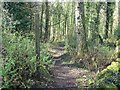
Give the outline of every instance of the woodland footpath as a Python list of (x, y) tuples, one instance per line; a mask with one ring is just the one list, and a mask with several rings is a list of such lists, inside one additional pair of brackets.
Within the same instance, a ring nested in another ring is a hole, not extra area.
[(103, 90), (120, 90), (120, 2), (115, 1), (113, 2), (109, 2), (106, 0), (103, 2), (88, 2), (90, 1), (76, 2), (73, 1), (69, 2), (58, 2), (60, 1), (50, 2), (46, 0), (42, 2), (8, 2), (0, 3), (1, 10), (2, 12), (0, 16), (2, 18), (1, 29), (2, 30), (0, 39), (3, 43), (0, 43), (0, 76), (0, 80), (1, 88), (7, 88), (12, 90), (22, 88), (58, 88), (72, 90), (82, 89), (83, 90), (97, 90), (99, 87)]

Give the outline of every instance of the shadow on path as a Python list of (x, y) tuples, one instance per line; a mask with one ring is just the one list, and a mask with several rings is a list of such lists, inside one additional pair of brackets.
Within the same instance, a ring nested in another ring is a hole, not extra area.
[(69, 61), (71, 60), (71, 56), (65, 51), (64, 47), (54, 47), (49, 50), (49, 51), (51, 55), (52, 56), (54, 61), (55, 61), (55, 64), (53, 68), (53, 82), (51, 86), (49, 87), (56, 88), (64, 88), (73, 87), (77, 87), (77, 83), (79, 83), (79, 82), (84, 86), (88, 85), (87, 84), (87, 77), (89, 78), (91, 74), (90, 73), (90, 72), (82, 68), (77, 68), (74, 64), (70, 64), (66, 63), (68, 64), (63, 64), (63, 62), (69, 60)]

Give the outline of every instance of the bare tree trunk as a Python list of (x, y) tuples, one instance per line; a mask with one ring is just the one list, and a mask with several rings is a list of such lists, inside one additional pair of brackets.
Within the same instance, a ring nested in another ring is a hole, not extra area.
[[(118, 7), (118, 15), (119, 13), (118, 20), (118, 27), (120, 30), (120, 2), (119, 0)], [(119, 37), (119, 39), (120, 39), (120, 38)]]
[[(118, 26), (120, 29), (120, 2), (119, 0), (118, 7), (118, 14), (119, 12), (118, 21)], [(118, 48), (118, 53), (117, 58), (119, 58), (120, 59), (120, 38), (118, 38), (118, 46), (117, 44)], [(120, 62), (120, 60), (118, 61)]]
[(34, 28), (35, 32), (35, 41), (36, 55), (36, 60), (38, 63), (39, 65), (40, 57), (40, 36), (39, 23), (39, 17), (38, 6), (36, 6), (35, 20), (34, 24), (35, 23), (34, 27), (36, 28)]
[(110, 32), (112, 35), (113, 31), (113, 13), (112, 16), (110, 20)]
[(100, 21), (99, 17), (101, 4), (100, 1), (97, 5), (96, 3), (96, 7), (97, 15), (95, 23), (96, 23), (95, 27), (96, 25), (95, 29), (97, 30), (95, 30), (98, 37), (100, 41), (99, 41), (102, 45), (103, 41), (103, 40), (99, 33), (99, 27)]
[(44, 7), (44, 3), (42, 1), (42, 9), (41, 7), (42, 11), (41, 9), (41, 14), (40, 27), (40, 39), (42, 39), (42, 31), (43, 21), (43, 17)]
[[(117, 48), (117, 61), (120, 62), (120, 38), (118, 38), (117, 45), (116, 50)], [(118, 3), (118, 28), (120, 28), (120, 0)]]
[(79, 37), (78, 36), (77, 23), (77, 17), (78, 17), (77, 13), (77, 9), (75, 7), (74, 18), (74, 30), (76, 42), (75, 45), (76, 43), (76, 50), (78, 53), (79, 50), (79, 48), (78, 41), (79, 43), (78, 39)]
[(103, 38), (107, 39), (108, 37), (109, 26), (109, 22), (110, 18), (109, 16), (110, 6), (109, 8), (110, 2), (107, 1), (106, 14), (106, 19), (105, 32), (105, 37)]
[(79, 21), (80, 19), (79, 24), (79, 30), (78, 34), (80, 34), (80, 42), (81, 40), (80, 45), (81, 51), (80, 51), (83, 56), (88, 50), (87, 45), (87, 39), (86, 41), (87, 33), (86, 35), (87, 31), (86, 33), (85, 21), (84, 8), (84, 2), (80, 2), (78, 3), (79, 17)]
[(47, 42), (49, 37), (49, 26), (48, 28), (49, 24), (49, 8), (48, 1), (46, 0), (45, 5), (46, 5), (46, 9), (45, 12), (46, 18), (45, 31), (45, 35), (44, 36), (45, 42)]

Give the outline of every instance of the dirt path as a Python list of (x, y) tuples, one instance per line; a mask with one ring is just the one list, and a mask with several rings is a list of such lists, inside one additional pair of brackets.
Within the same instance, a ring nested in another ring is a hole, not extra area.
[[(50, 50), (52, 57), (53, 55), (53, 59), (55, 62), (55, 66), (53, 68), (53, 76), (54, 74), (53, 80), (54, 82), (52, 86), (51, 87), (63, 88), (70, 87), (77, 87), (77, 84), (80, 83), (80, 85), (85, 86), (86, 86), (88, 82), (87, 83), (88, 78), (92, 77), (91, 76), (90, 72), (84, 69), (75, 67), (74, 65), (70, 64), (63, 64), (62, 62), (64, 61), (64, 57), (68, 58), (66, 57), (68, 57), (64, 49), (64, 47), (56, 47), (58, 48), (53, 48)], [(68, 59), (70, 59), (69, 57)]]

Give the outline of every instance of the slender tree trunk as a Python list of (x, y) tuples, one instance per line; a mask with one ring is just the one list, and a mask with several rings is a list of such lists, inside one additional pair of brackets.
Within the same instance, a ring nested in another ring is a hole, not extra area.
[(105, 32), (105, 37), (103, 38), (107, 39), (108, 37), (109, 25), (109, 19), (110, 21), (109, 13), (110, 9), (109, 11), (109, 6), (110, 2), (107, 2), (106, 13), (106, 19)]
[(99, 41), (102, 45), (103, 41), (103, 40), (99, 33), (99, 27), (100, 21), (99, 17), (100, 11), (101, 3), (97, 3), (99, 4), (96, 4), (96, 7), (97, 15), (95, 23), (96, 23), (96, 27), (95, 30), (96, 28), (96, 33), (100, 41)]
[(54, 43), (55, 39), (55, 28), (54, 23), (55, 21), (54, 14), (52, 18), (53, 18), (53, 35), (52, 40)]
[(110, 20), (110, 32), (112, 35), (113, 31), (113, 13), (112, 16)]
[(46, 0), (45, 5), (46, 5), (46, 9), (45, 12), (46, 18), (45, 31), (45, 35), (44, 36), (45, 42), (47, 42), (49, 37), (49, 26), (48, 28), (49, 24), (49, 8), (48, 1)]
[(96, 4), (97, 17), (96, 18), (95, 24), (96, 22), (96, 30), (98, 34), (99, 28), (99, 22), (100, 24), (99, 16), (101, 4), (100, 2), (97, 6)]
[(59, 29), (60, 33), (59, 36), (60, 34), (60, 39), (62, 39), (61, 32), (61, 22), (60, 18), (61, 20), (61, 15), (60, 14), (58, 15), (59, 21)]
[(67, 35), (67, 18), (65, 14), (65, 22), (64, 26), (65, 30), (65, 35)]
[[(120, 2), (119, 0), (118, 7), (118, 27), (120, 30)], [(119, 39), (120, 39), (120, 38), (119, 37)]]
[[(31, 12), (30, 16), (31, 22), (30, 26), (30, 30), (32, 30), (32, 26), (33, 16), (32, 18), (33, 15)], [(30, 2), (29, 6), (30, 5), (29, 7), (31, 8), (30, 11), (32, 12), (32, 3)]]
[(34, 28), (35, 32), (35, 41), (36, 55), (36, 60), (38, 63), (39, 65), (40, 59), (40, 36), (39, 23), (39, 17), (38, 6), (36, 6), (35, 20), (34, 24), (35, 23), (34, 27), (35, 25), (35, 30)]
[(88, 51), (87, 44), (87, 39), (86, 41), (87, 33), (86, 35), (87, 31), (86, 33), (85, 21), (84, 8), (84, 2), (80, 2), (78, 3), (79, 15), (80, 15), (79, 18), (81, 22), (79, 22), (79, 25), (80, 29), (79, 30), (81, 31), (77, 32), (80, 34), (81, 45), (80, 46), (81, 50), (81, 54), (83, 54), (83, 55)]
[[(120, 30), (120, 0), (118, 3), (118, 30)], [(118, 35), (117, 40), (120, 40), (120, 35)]]
[(79, 50), (79, 48), (78, 41), (79, 43), (78, 39), (79, 37), (78, 36), (77, 23), (77, 16), (78, 18), (77, 13), (77, 9), (75, 7), (74, 18), (74, 30), (75, 36), (76, 42), (75, 40), (76, 44), (75, 42), (76, 46), (75, 44), (76, 48), (77, 53)]
[(65, 34), (65, 30), (64, 26), (65, 26), (63, 22), (63, 37)]
[[(119, 61), (120, 62), (119, 58), (120, 60), (120, 38), (118, 38), (117, 45), (116, 44), (117, 48), (116, 46), (117, 52), (117, 61)], [(118, 3), (118, 27), (120, 30), (120, 0)], [(119, 71), (120, 71), (120, 70), (119, 69)]]
[(110, 2), (110, 33), (112, 36), (113, 30), (112, 31), (113, 28), (113, 15), (115, 7), (115, 2)]
[(42, 33), (43, 21), (43, 17), (44, 7), (44, 3), (42, 1), (41, 13), (40, 26), (40, 39), (42, 39)]

